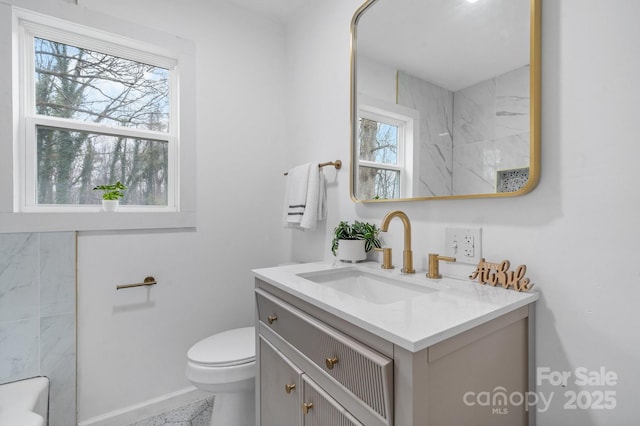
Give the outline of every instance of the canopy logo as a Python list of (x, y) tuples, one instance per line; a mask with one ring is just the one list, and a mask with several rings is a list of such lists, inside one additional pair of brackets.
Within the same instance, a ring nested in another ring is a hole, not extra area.
[[(566, 389), (562, 394), (563, 408), (567, 410), (583, 410), (614, 409), (617, 403), (615, 390), (602, 388), (617, 386), (618, 374), (601, 366), (598, 370), (590, 370), (584, 367), (579, 367), (572, 371), (560, 370), (552, 370), (548, 367), (537, 367), (536, 385), (566, 388), (572, 386), (579, 389)], [(535, 407), (539, 413), (546, 412), (554, 401), (557, 392), (522, 392), (518, 391), (510, 392), (503, 386), (497, 386), (492, 391), (470, 392), (463, 393), (463, 403), (469, 407), (477, 406), (490, 408), (493, 415), (504, 415), (509, 413), (510, 408), (524, 406), (525, 411), (529, 411), (531, 407)]]

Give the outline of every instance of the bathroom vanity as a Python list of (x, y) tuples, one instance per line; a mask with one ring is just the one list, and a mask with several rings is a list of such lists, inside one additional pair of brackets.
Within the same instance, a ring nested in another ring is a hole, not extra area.
[(257, 424), (264, 426), (300, 425), (432, 426), (460, 424), (493, 425), (532, 425), (535, 407), (526, 408), (526, 394), (535, 383), (530, 376), (533, 348), (532, 342), (533, 304), (538, 297), (537, 292), (526, 293), (454, 279), (427, 280), (423, 273), (405, 275), (396, 270), (381, 270), (378, 264), (366, 263), (355, 266), (326, 263), (311, 263), (254, 270), (256, 287), (257, 375), (256, 388)]

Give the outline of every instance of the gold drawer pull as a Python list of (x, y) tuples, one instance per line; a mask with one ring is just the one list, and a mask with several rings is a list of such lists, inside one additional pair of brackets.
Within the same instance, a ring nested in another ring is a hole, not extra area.
[(272, 316), (268, 316), (267, 319), (269, 324), (274, 324), (272, 323), (278, 319), (279, 318), (275, 315), (270, 315)]
[(303, 403), (303, 412), (304, 414), (308, 414), (312, 407), (313, 407), (313, 403)]
[(338, 362), (338, 358), (337, 357), (333, 357), (331, 358), (326, 358), (326, 367), (331, 371)]
[(285, 384), (285, 390), (287, 394), (290, 394), (292, 390), (296, 388), (296, 384)]

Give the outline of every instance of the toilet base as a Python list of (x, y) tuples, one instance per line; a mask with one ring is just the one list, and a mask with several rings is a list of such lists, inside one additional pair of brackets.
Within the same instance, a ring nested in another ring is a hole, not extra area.
[(255, 395), (253, 390), (248, 391), (216, 394), (215, 396), (211, 421), (211, 426), (255, 426)]

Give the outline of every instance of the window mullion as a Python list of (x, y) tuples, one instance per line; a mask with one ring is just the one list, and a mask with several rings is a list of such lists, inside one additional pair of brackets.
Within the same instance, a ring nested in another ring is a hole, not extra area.
[(384, 163), (380, 163), (369, 161), (363, 160), (359, 160), (359, 165), (363, 167), (368, 167), (380, 169), (399, 171), (401, 171), (404, 169), (402, 166), (398, 165)]
[(35, 125), (71, 130), (76, 130), (116, 136), (124, 136), (132, 138), (157, 140), (162, 141), (169, 141), (170, 137), (168, 133), (141, 129), (122, 127), (116, 127), (93, 123), (50, 116), (35, 115), (27, 120)]

